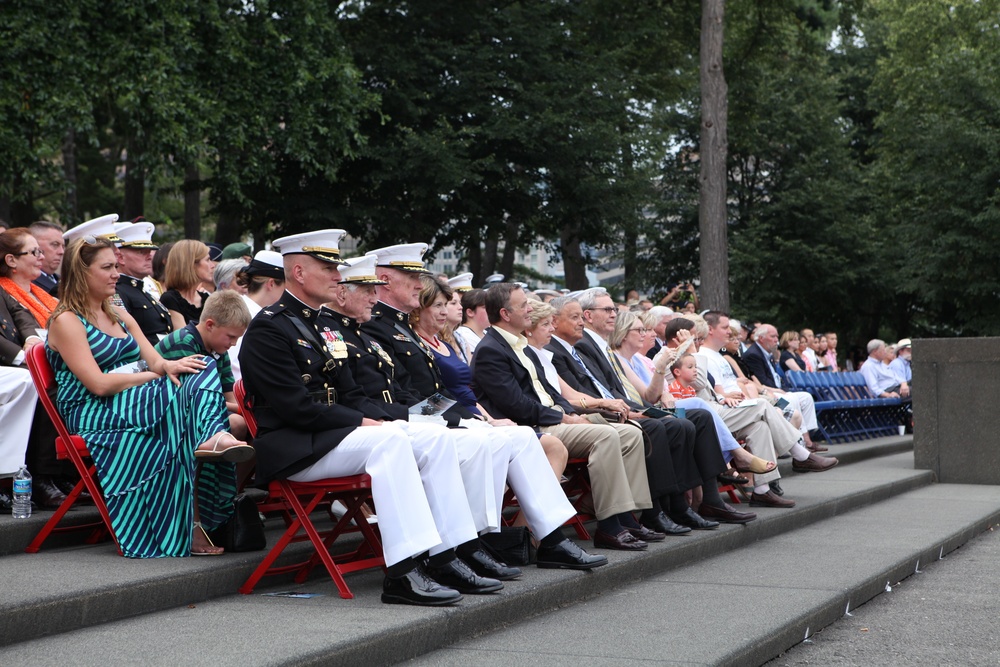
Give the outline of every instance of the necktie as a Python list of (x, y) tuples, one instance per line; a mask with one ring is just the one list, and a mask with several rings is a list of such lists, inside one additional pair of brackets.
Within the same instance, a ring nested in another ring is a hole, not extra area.
[(630, 400), (639, 405), (643, 405), (644, 401), (642, 397), (632, 383), (628, 379), (623, 367), (620, 361), (610, 348), (609, 346), (606, 350), (610, 363), (618, 376)]
[(571, 354), (574, 359), (597, 388), (605, 399), (614, 399), (614, 397), (590, 371), (582, 360), (575, 348), (570, 348)]

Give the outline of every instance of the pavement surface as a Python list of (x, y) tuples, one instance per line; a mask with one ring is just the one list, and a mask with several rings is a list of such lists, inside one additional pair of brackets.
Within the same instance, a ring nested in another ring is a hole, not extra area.
[(921, 573), (912, 575), (835, 623), (768, 663), (766, 667), (795, 667), (803, 665), (862, 665), (872, 667), (908, 665), (961, 666), (981, 667), (1000, 665), (1000, 640), (997, 636), (1000, 610), (1000, 530), (993, 528), (940, 560), (921, 567)]

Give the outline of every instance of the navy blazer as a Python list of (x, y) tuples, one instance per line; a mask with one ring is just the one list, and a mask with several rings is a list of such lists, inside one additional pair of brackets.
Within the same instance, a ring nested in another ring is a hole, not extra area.
[(562, 344), (554, 340), (544, 347), (553, 354), (552, 363), (561, 379), (575, 390), (596, 398), (603, 398), (602, 394), (591, 379)]
[(495, 418), (508, 418), (519, 424), (534, 427), (561, 424), (563, 413), (574, 414), (573, 407), (545, 379), (544, 372), (534, 351), (529, 347), (525, 347), (525, 354), (534, 364), (538, 378), (545, 390), (563, 412), (542, 404), (535, 390), (529, 373), (506, 340), (491, 327), (477, 346), (472, 363), (473, 389), (481, 405)]
[(771, 361), (764, 356), (765, 354), (758, 344), (754, 343), (748, 347), (747, 351), (742, 355), (742, 359), (753, 376), (755, 376), (763, 385), (774, 388), (781, 388), (776, 386), (773, 377)]
[(587, 367), (598, 379), (602, 381), (614, 397), (624, 401), (633, 408), (641, 410), (645, 406), (641, 404), (636, 404), (628, 395), (618, 375), (612, 367), (606, 355), (606, 351), (599, 348), (597, 344), (588, 333), (584, 332), (583, 338), (574, 345)]

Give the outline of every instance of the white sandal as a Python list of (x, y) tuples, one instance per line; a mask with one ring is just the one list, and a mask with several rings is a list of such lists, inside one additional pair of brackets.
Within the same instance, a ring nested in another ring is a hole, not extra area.
[(226, 431), (220, 431), (212, 438), (210, 448), (204, 448), (204, 444), (195, 451), (195, 458), (208, 460), (215, 459), (221, 459), (230, 463), (239, 463), (247, 461), (254, 457), (254, 451), (253, 447), (247, 444), (232, 444), (222, 449), (218, 448), (223, 436), (227, 436), (234, 442), (240, 442), (230, 433)]
[[(192, 547), (191, 556), (221, 556), (224, 552), (223, 550), (215, 551), (202, 551), (198, 552), (194, 551), (194, 545), (192, 540)], [(195, 521), (193, 524), (193, 528), (200, 531), (208, 543), (208, 547), (217, 548), (207, 534), (200, 522)]]

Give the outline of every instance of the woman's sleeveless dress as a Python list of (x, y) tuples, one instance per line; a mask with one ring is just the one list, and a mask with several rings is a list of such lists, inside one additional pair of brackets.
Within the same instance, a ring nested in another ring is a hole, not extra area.
[[(166, 376), (108, 397), (99, 397), (89, 391), (72, 373), (59, 353), (47, 348), (47, 355), (56, 375), (58, 408), (70, 432), (84, 438), (95, 464), (116, 536), (125, 556), (143, 558), (190, 555), (191, 546), (196, 448), (229, 425), (226, 406), (214, 360), (207, 358), (208, 366), (199, 373), (181, 375), (179, 388)], [(198, 479), (199, 516), (208, 531), (229, 518), (236, 489), (233, 464), (204, 464)], [(140, 346), (130, 334), (120, 339), (103, 332), (81, 317), (96, 363), (103, 372), (140, 360)]]

